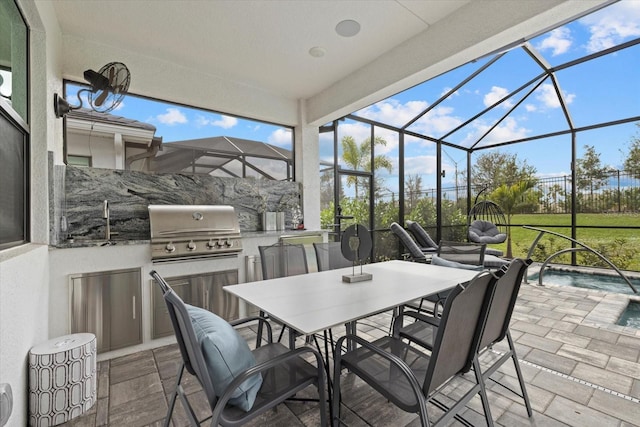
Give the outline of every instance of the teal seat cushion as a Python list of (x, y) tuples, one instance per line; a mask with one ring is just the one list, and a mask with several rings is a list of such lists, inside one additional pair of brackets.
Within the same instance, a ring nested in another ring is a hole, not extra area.
[[(228, 322), (211, 312), (185, 303), (198, 341), (201, 347), (211, 378), (214, 389), (217, 395), (221, 395), (234, 378), (244, 371), (256, 365), (256, 361), (246, 342)], [(249, 412), (252, 407), (257, 394), (262, 384), (262, 375), (258, 373), (245, 380), (235, 391), (228, 403)]]
[(444, 259), (434, 254), (431, 259), (431, 264), (436, 265), (454, 268), (458, 268), (477, 271), (481, 271), (485, 268), (481, 265), (475, 265), (465, 264), (457, 262)]

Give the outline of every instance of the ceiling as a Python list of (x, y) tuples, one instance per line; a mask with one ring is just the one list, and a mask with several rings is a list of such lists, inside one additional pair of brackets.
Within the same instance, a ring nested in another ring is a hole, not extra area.
[[(182, 64), (188, 68), (203, 69), (224, 79), (237, 81), (294, 99), (303, 99), (315, 94), (394, 47), (421, 32), (466, 4), (469, 0), (420, 1), (410, 0), (382, 1), (289, 0), (199, 1), (163, 1), (147, 0), (125, 1), (94, 1), (58, 0), (53, 3), (63, 35), (73, 35)], [(360, 33), (352, 37), (344, 37), (337, 34), (334, 27), (344, 19), (356, 20), (361, 26)], [(310, 55), (309, 49), (318, 46), (326, 50), (325, 57), (317, 58)]]
[[(547, 0), (525, 1), (491, 0), (178, 0), (172, 1), (142, 0), (57, 0), (51, 3), (65, 44), (65, 67), (62, 77), (79, 80), (88, 62), (97, 67), (116, 52), (128, 52), (128, 61), (136, 67), (135, 93), (280, 123), (297, 123), (297, 112), (287, 101), (305, 100), (308, 123), (322, 124), (378, 101), (481, 56), (540, 32), (610, 0)], [(344, 37), (336, 33), (336, 25), (346, 19), (358, 21), (361, 31), (353, 37)], [(187, 71), (181, 87), (166, 85), (169, 64), (174, 64), (172, 79), (178, 69)], [(192, 82), (201, 75), (211, 76), (205, 87)], [(323, 48), (325, 55), (318, 58), (308, 52), (315, 47)], [(226, 87), (246, 88), (232, 95)], [(86, 46), (103, 46), (102, 53)], [(274, 95), (271, 99), (258, 97), (261, 93)], [(158, 84), (164, 85), (162, 95), (157, 90)], [(215, 105), (206, 102), (216, 96)]]

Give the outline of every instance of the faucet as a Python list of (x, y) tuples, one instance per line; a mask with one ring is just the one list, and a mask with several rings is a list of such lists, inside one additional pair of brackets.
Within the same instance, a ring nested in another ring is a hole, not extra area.
[(110, 222), (110, 218), (109, 205), (108, 200), (104, 200), (103, 205), (103, 219), (106, 219), (105, 238), (108, 241), (112, 240), (111, 239)]

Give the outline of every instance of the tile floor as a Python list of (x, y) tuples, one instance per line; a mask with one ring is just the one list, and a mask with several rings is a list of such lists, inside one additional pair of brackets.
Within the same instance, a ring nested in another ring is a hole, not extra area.
[[(511, 392), (494, 383), (489, 385), (489, 396), (493, 418), (499, 426), (606, 426), (619, 427), (640, 426), (640, 330), (612, 325), (629, 300), (627, 296), (553, 286), (541, 287), (531, 284), (523, 284), (512, 320), (511, 329), (534, 411), (533, 418), (527, 418), (522, 400)], [(161, 426), (180, 362), (179, 353), (175, 344), (98, 363), (98, 401), (90, 412), (66, 424), (70, 426)], [(416, 426), (420, 423), (415, 415), (401, 412), (362, 382), (345, 373), (343, 381), (343, 419), (348, 426)], [(317, 404), (292, 402), (280, 406), (276, 412), (270, 412), (252, 424), (258, 426), (316, 426), (319, 420)], [(373, 339), (384, 334), (391, 318), (388, 312), (359, 325), (359, 335)], [(186, 388), (200, 417), (205, 418), (209, 412), (204, 395), (195, 379), (187, 378)], [(479, 398), (475, 397), (463, 414), (474, 425), (485, 425)], [(508, 362), (492, 378), (518, 388), (512, 365)], [(172, 421), (174, 426), (187, 425), (183, 410), (179, 405)], [(460, 381), (444, 390), (445, 394), (455, 394), (464, 384)], [(305, 393), (312, 397), (315, 391), (310, 387)], [(251, 330), (242, 332), (251, 337)]]

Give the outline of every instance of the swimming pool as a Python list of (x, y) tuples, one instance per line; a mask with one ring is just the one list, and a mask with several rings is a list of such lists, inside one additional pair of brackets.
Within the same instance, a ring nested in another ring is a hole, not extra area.
[[(582, 288), (623, 294), (636, 295), (628, 285), (621, 277), (617, 276), (596, 273), (589, 271), (571, 271), (548, 269), (543, 273), (543, 284), (549, 284)], [(640, 328), (640, 302), (630, 301), (628, 305), (618, 320), (617, 325)], [(528, 281), (538, 283), (539, 273), (538, 272), (528, 276)], [(630, 278), (631, 283), (638, 289), (640, 289), (640, 279), (636, 278)]]
[[(587, 272), (554, 270), (552, 269), (545, 269), (543, 276), (543, 284), (550, 284), (583, 288), (625, 294), (636, 295), (621, 277)], [(640, 289), (640, 279), (635, 278), (629, 279), (636, 289)], [(536, 273), (527, 277), (530, 282), (537, 282), (540, 274)]]
[(630, 301), (626, 309), (621, 316), (618, 321), (618, 325), (624, 326), (628, 326), (640, 329), (640, 302), (636, 302)]

